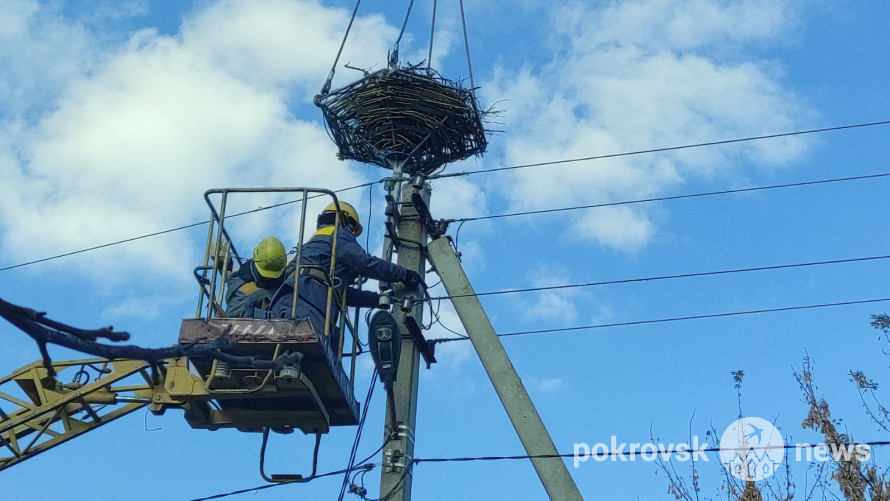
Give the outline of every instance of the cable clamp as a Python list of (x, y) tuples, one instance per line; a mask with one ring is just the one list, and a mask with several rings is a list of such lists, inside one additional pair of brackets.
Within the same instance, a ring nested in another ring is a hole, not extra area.
[(391, 449), (386, 451), (384, 456), (383, 465), (386, 472), (396, 472), (401, 471), (413, 464), (413, 459), (410, 455), (399, 449)]

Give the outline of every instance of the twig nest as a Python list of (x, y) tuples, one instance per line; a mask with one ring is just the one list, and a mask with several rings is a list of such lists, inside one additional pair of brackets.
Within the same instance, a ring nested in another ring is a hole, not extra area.
[(427, 174), (448, 163), (483, 154), (487, 145), (483, 123), (484, 112), (479, 111), (473, 91), (443, 77), (433, 70), (415, 65), (394, 70), (388, 69), (375, 72), (343, 88), (316, 97), (316, 104), (322, 109), (328, 133), (338, 147), (338, 159), (350, 159), (391, 169), (401, 164), (404, 172)]

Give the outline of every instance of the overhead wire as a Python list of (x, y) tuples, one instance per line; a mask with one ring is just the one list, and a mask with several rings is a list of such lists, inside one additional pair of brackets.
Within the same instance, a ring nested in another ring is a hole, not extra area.
[[(497, 334), (498, 337), (507, 337), (538, 334), (567, 332), (629, 326), (652, 324), (704, 319), (758, 314), (801, 310), (805, 310), (883, 302), (890, 301), (890, 298), (878, 298), (874, 299), (858, 300), (828, 303), (752, 310), (696, 315), (632, 321), (567, 327), (510, 332)], [(462, 338), (440, 338), (428, 340), (435, 344), (463, 340)]]
[(377, 370), (375, 368), (370, 379), (369, 387), (360, 419), (358, 425), (352, 446), (348, 463), (341, 486), (340, 492), (338, 497), (338, 501), (343, 501), (350, 479), (350, 474), (355, 467), (355, 460), (363, 432), (363, 428), (365, 423), (372, 396), (376, 386)]
[(462, 223), (475, 221), (533, 215), (545, 214), (597, 208), (677, 200), (740, 193), (825, 184), (883, 178), (890, 177), (890, 173), (878, 173), (855, 176), (789, 183), (705, 192), (659, 197), (573, 206), (525, 211), (473, 217), (452, 219), (448, 222), (458, 222)]
[[(490, 173), (508, 170), (562, 164), (590, 160), (693, 148), (797, 135), (825, 132), (890, 124), (890, 120), (856, 124), (784, 133), (695, 144), (605, 155), (519, 165), (476, 171), (469, 171), (431, 176), (430, 179), (453, 177), (484, 173)], [(206, 220), (173, 228), (64, 253), (0, 268), (0, 272), (40, 263), (126, 243), (196, 227), (207, 224)], [(235, 217), (267, 210), (299, 201), (295, 200), (234, 214), (227, 217)], [(383, 182), (384, 178), (379, 180), (338, 190), (334, 193), (343, 192)], [(695, 194), (688, 196), (664, 197), (664, 201), (678, 198), (690, 198), (694, 196), (707, 196), (711, 194)], [(660, 199), (624, 202), (628, 203), (641, 203), (645, 201), (659, 201)], [(615, 202), (610, 205), (620, 205), (620, 202)], [(731, 194), (735, 190), (724, 190)], [(775, 185), (776, 189), (785, 185)], [(823, 182), (835, 182), (830, 179)], [(771, 189), (766, 186), (762, 189)]]
[[(47, 257), (4, 267), (0, 267), (0, 272), (6, 271), (22, 267), (71, 256), (100, 249), (179, 231), (208, 224), (208, 221), (202, 221), (169, 229), (120, 240)], [(260, 212), (284, 206), (302, 202), (302, 198), (274, 204), (269, 206), (264, 206), (226, 216), (226, 219), (237, 217)], [(374, 185), (383, 181), (382, 179), (375, 181), (361, 184), (333, 191), (339, 193)], [(320, 197), (325, 195), (313, 195), (307, 198), (309, 200)]]
[[(576, 458), (578, 453), (572, 453), (525, 455), (479, 456), (463, 457), (421, 458), (412, 459), (415, 464), (428, 463), (465, 462), (535, 459)], [(715, 446), (696, 449), (690, 448), (674, 447), (652, 451), (635, 449), (626, 451), (590, 451), (589, 457), (634, 456), (640, 456), (648, 454), (669, 455), (667, 454), (718, 452), (737, 449), (733, 448), (723, 448)], [(801, 448), (833, 447), (824, 443), (807, 443), (805, 444), (787, 444), (771, 446), (750, 446), (740, 450), (758, 450), (781, 449), (785, 450)], [(890, 441), (856, 441), (836, 445), (839, 450), (843, 446), (849, 450), (859, 446), (877, 447), (890, 445)]]
[(872, 122), (837, 126), (749, 137), (714, 141), (675, 146), (657, 148), (618, 153), (542, 162), (471, 171), (466, 171), (430, 176), (429, 180), (482, 174), (545, 166), (566, 164), (579, 162), (648, 154), (682, 150), (737, 143), (785, 137), (820, 133), (877, 126), (890, 124), (890, 120)]
[[(501, 455), (446, 457), (416, 458), (411, 460), (413, 465), (425, 463), (431, 464), (520, 460), (537, 459), (563, 459), (577, 457), (577, 452), (569, 453), (526, 455)], [(715, 447), (693, 448), (674, 447), (653, 451), (637, 449), (625, 451), (591, 451), (588, 457), (635, 456), (641, 456), (645, 454), (669, 454), (719, 452), (727, 448)], [(191, 501), (205, 501), (297, 483), (307, 483), (298, 481), (270, 484), (194, 499)], [(829, 443), (808, 443), (806, 444), (787, 444), (773, 446), (751, 447), (745, 449), (778, 449), (789, 450), (799, 448), (815, 449), (819, 447), (833, 447)], [(890, 445), (890, 441), (856, 441), (836, 445), (837, 450), (845, 449), (849, 451), (862, 446), (877, 447)], [(346, 470), (339, 470), (316, 475), (313, 479), (336, 475)], [(366, 466), (365, 470), (371, 470), (367, 466), (376, 467), (377, 463)], [(409, 469), (405, 468), (406, 475)]]
[(468, 294), (452, 295), (432, 297), (432, 300), (454, 299), (464, 297), (478, 297), (544, 291), (621, 284), (679, 279), (763, 271), (768, 271), (829, 265), (883, 260), (890, 259), (890, 255), (872, 256), (807, 262), (753, 267), (696, 272), (679, 274), (653, 276), (592, 282), (514, 289), (509, 289)]

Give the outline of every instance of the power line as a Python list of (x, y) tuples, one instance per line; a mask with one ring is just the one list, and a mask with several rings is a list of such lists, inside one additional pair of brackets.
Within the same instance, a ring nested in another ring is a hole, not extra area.
[[(766, 313), (834, 307), (883, 302), (890, 301), (889, 297), (876, 299), (860, 300), (819, 304), (773, 308), (699, 315), (633, 321), (614, 323), (535, 330), (521, 331), (497, 334), (501, 337), (505, 337), (535, 334), (589, 330), (615, 327), (662, 323), (713, 318), (748, 315)], [(456, 341), (461, 341), (470, 338), (439, 338), (428, 341), (435, 344)]]
[[(415, 458), (411, 460), (413, 464), (428, 463), (474, 462), (537, 459), (575, 458), (579, 454), (571, 453), (536, 455), (515, 455)], [(587, 454), (588, 458), (635, 456), (642, 456), (647, 454), (658, 455), (689, 454), (737, 450), (733, 448), (708, 447), (696, 449), (677, 447), (650, 450), (607, 451), (592, 450)], [(813, 449), (821, 447), (834, 448), (834, 452), (845, 450), (851, 451), (858, 447), (866, 446), (871, 447), (886, 446), (890, 445), (890, 441), (874, 441), (862, 442), (858, 441), (834, 445), (822, 443), (786, 444), (775, 446), (748, 447), (738, 450), (763, 449), (781, 449), (786, 450), (800, 448), (808, 448)], [(340, 474), (347, 470), (340, 470), (317, 475), (306, 480), (264, 485), (196, 499), (191, 501), (206, 501), (296, 483), (305, 483), (310, 480)], [(377, 464), (369, 464), (362, 468), (369, 470)]]
[(890, 124), (890, 120), (881, 121), (798, 131), (740, 138), (707, 142), (678, 146), (666, 147), (611, 154), (535, 163), (481, 170), (460, 172), (431, 176), (430, 179), (435, 179), (466, 176), (475, 174), (496, 172), (544, 166), (613, 158), (697, 148), (776, 138), (819, 133)]
[[(738, 450), (747, 451), (752, 449), (757, 450), (781, 449), (786, 450), (800, 448), (835, 447), (837, 451), (843, 448), (851, 451), (857, 447), (866, 446), (873, 447), (890, 445), (890, 441), (871, 441), (867, 442), (852, 442), (835, 445), (822, 443), (784, 444), (780, 446), (760, 446), (740, 448), (732, 448), (710, 447), (696, 449), (676, 447), (663, 449), (647, 450), (609, 451), (590, 451), (587, 457), (636, 456), (640, 456), (648, 454), (659, 455), (668, 455), (684, 453), (690, 454), (697, 453), (729, 451)], [(429, 458), (416, 458), (412, 460), (415, 464), (426, 463), (467, 462), (534, 459), (574, 458), (579, 455), (575, 453), (562, 453), (560, 454), (484, 456), (467, 457)]]
[(644, 277), (594, 282), (548, 286), (518, 289), (510, 289), (469, 294), (433, 297), (429, 300), (451, 299), (465, 297), (475, 297), (554, 290), (609, 285), (689, 278), (761, 271), (766, 271), (848, 263), (872, 261), (890, 259), (890, 255), (864, 257), (832, 260), (753, 267), (702, 272)]
[[(205, 501), (223, 498), (230, 496), (263, 490), (271, 488), (278, 487), (283, 485), (307, 483), (315, 479), (342, 474), (349, 470), (344, 469), (315, 475), (304, 479), (270, 484), (265, 484), (260, 486), (243, 489), (220, 494), (213, 495), (206, 497), (192, 499), (191, 501)], [(373, 465), (365, 465), (365, 468), (373, 467)]]
[[(142, 235), (112, 242), (43, 258), (0, 268), (0, 272), (62, 258), (83, 253), (152, 237), (171, 233), (208, 224), (206, 220), (152, 233)], [(303, 199), (298, 199), (262, 207), (233, 214), (225, 217), (228, 219), (264, 211), (292, 204), (301, 202)], [(333, 191), (339, 193), (365, 187), (371, 186), (383, 180), (379, 180)], [(313, 199), (324, 195), (314, 195), (307, 198)]]
[[(809, 134), (890, 124), (890, 120), (841, 126), (743, 138), (726, 140), (613, 154), (519, 165), (476, 171), (469, 171), (431, 176), (430, 179), (435, 179), (534, 167), (609, 158), (678, 150), (782, 137)], [(554, 212), (580, 209), (679, 199), (778, 188), (882, 177), (890, 174), (872, 175), (770, 186), (714, 192), (601, 204), (510, 214), (461, 219), (455, 221), (467, 221), (524, 215), (546, 212)], [(196, 227), (206, 224), (206, 222), (198, 222), (182, 226), (64, 253), (0, 268), (1, 272), (126, 243)], [(234, 214), (227, 217), (236, 217), (299, 202), (295, 200)], [(383, 181), (379, 180), (338, 190), (334, 193), (343, 192), (372, 185)]]
[(874, 174), (828, 179), (762, 186), (688, 194), (604, 203), (527, 211), (449, 220), (449, 222), (463, 222), (502, 218), (560, 212), (606, 207), (665, 201), (739, 193), (774, 189), (806, 186), (841, 182), (861, 180), (881, 178), (890, 176), (890, 172)]

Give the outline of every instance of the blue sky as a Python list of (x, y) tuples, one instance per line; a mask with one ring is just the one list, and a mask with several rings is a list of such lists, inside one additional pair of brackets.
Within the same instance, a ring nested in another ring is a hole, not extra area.
[[(386, 174), (377, 167), (339, 162), (311, 98), (324, 82), (352, 9), (350, 1), (0, 1), (0, 268), (204, 220), (203, 191), (212, 187), (313, 186), (336, 189), (379, 179)], [(886, 61), (890, 6), (876, 1), (659, 0), (566, 2), (520, 1), (465, 2), (474, 76), (482, 102), (504, 110), (485, 158), (452, 165), (445, 172), (476, 170), (877, 121), (890, 119)], [(868, 316), (888, 310), (883, 303), (504, 338), (504, 344), (561, 452), (571, 452), (575, 442), (645, 442), (652, 432), (667, 444), (728, 426), (739, 414), (730, 370), (745, 370), (743, 412), (775, 422), (798, 443), (819, 440), (799, 427), (807, 411), (791, 372), (808, 352), (822, 393), (858, 440), (886, 439), (865, 417), (847, 372), (858, 368), (885, 382), (888, 362)], [(465, 223), (459, 238), (464, 264), (477, 292), (887, 255), (887, 178)], [(810, 135), (437, 180), (431, 206), (436, 217), (458, 218), (885, 173), (887, 125)], [(263, 484), (256, 470), (260, 437), (231, 431), (194, 431), (173, 411), (162, 417), (134, 414), (2, 473), (3, 499), (85, 499), (189, 499)], [(879, 261), (486, 297), (483, 301), (497, 331), (510, 332), (885, 298), (888, 262)], [(51, 317), (83, 328), (112, 324), (146, 347), (174, 343), (180, 319), (193, 314), (196, 297), (191, 271), (201, 257), (205, 229), (196, 228), (0, 272), (0, 298), (49, 312)], [(416, 455), (422, 458), (522, 454), (521, 447), (469, 343), (441, 344), (440, 363), (421, 374)], [(527, 461), (417, 465), (413, 487), (416, 499), (545, 499), (544, 492)], [(590, 463), (571, 470), (585, 498), (663, 499), (668, 484), (652, 463)], [(399, 30), (407, 2), (364, 2), (340, 63), (380, 69)], [(451, 79), (467, 79), (457, 2), (441, 1), (433, 64)], [(8, 324), (0, 324), (0, 375), (39, 358), (35, 343)], [(417, 2), (402, 46), (403, 62), (426, 58), (432, 2)], [(305, 469), (312, 443), (290, 435), (273, 442), (268, 465), (275, 471)], [(257, 499), (336, 497), (339, 477), (245, 495)], [(335, 429), (322, 443), (320, 471), (344, 468), (355, 429)], [(375, 451), (382, 435), (383, 391), (375, 392), (359, 456)], [(268, 213), (239, 226), (242, 248), (273, 231), (284, 216)], [(370, 250), (379, 252), (382, 240), (382, 190), (374, 191)], [(719, 467), (715, 455), (704, 470), (706, 494), (717, 488)], [(355, 392), (364, 396), (372, 365), (363, 360)], [(343, 195), (367, 212), (368, 191), (354, 190)], [(340, 65), (333, 85), (347, 85), (359, 74)], [(455, 312), (443, 304), (442, 321), (459, 330)], [(54, 349), (54, 359), (77, 358), (77, 354)], [(377, 470), (365, 477), (376, 494)], [(449, 335), (436, 325), (428, 337)], [(806, 465), (795, 465), (802, 486)]]

